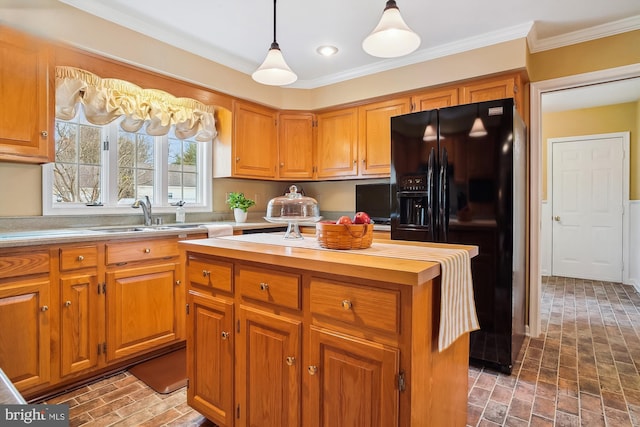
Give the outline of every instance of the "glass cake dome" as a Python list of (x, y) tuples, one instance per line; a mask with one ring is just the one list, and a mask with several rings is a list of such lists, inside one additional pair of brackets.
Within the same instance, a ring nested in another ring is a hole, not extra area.
[(298, 192), (298, 188), (294, 185), (290, 185), (289, 192), (283, 196), (275, 197), (268, 202), (265, 220), (274, 223), (288, 223), (288, 228), (283, 238), (298, 239), (303, 238), (299, 231), (298, 224), (304, 222), (317, 222), (322, 218), (319, 214), (319, 207), (317, 201), (313, 198), (307, 197)]

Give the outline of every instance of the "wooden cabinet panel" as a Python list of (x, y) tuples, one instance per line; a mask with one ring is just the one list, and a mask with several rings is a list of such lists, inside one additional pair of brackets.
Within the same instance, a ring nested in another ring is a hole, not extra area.
[(313, 176), (313, 160), (314, 148), (313, 127), (314, 115), (310, 113), (284, 113), (278, 115), (278, 177), (282, 179), (311, 179)]
[(175, 239), (163, 239), (153, 240), (142, 240), (118, 242), (110, 242), (106, 244), (106, 261), (107, 265), (166, 258), (178, 256), (178, 251), (177, 244)]
[(234, 319), (233, 302), (192, 293), (190, 292), (187, 298), (189, 306), (187, 348), (187, 370), (189, 381), (189, 386), (187, 390), (187, 401), (189, 405), (217, 424), (225, 426), (233, 426), (234, 420), (233, 402), (234, 366)]
[(50, 350), (51, 334), (50, 330), (51, 314), (49, 309), (50, 301), (50, 282), (48, 277), (25, 280), (18, 280), (0, 285), (0, 347), (0, 366), (19, 391), (47, 383), (50, 379)]
[(107, 339), (107, 361), (111, 361), (155, 348), (160, 345), (176, 341), (180, 336), (175, 315), (179, 298), (177, 293), (184, 291), (176, 283), (176, 263), (115, 270), (106, 273), (106, 295), (107, 317), (106, 333)]
[(236, 102), (234, 106), (232, 151), (233, 155), (233, 175), (241, 177), (270, 178), (276, 178), (276, 144), (277, 140), (276, 123), (276, 111), (264, 107)]
[(310, 284), (310, 308), (314, 322), (329, 322), (338, 321), (362, 327), (376, 329), (387, 332), (398, 333), (400, 326), (400, 294), (396, 291), (355, 286), (313, 278)]
[(357, 175), (358, 119), (358, 108), (349, 108), (316, 115), (318, 120), (316, 150), (316, 178), (352, 177)]
[(99, 322), (98, 289), (97, 273), (92, 273), (60, 278), (61, 292), (61, 319), (60, 323), (61, 327), (60, 339), (61, 351), (61, 377), (95, 367), (98, 362), (98, 344), (99, 340), (98, 329)]
[(479, 80), (463, 85), (460, 89), (461, 103), (471, 103), (501, 99), (513, 97), (516, 109), (520, 114), (524, 116), (523, 104), (524, 100), (521, 75), (516, 73), (508, 75)]
[(402, 98), (369, 104), (359, 107), (358, 115), (359, 125), (359, 176), (389, 176), (390, 172), (391, 150), (391, 140), (390, 117), (409, 113), (411, 108), (410, 97)]
[(32, 274), (37, 274), (48, 273), (50, 269), (49, 260), (49, 250), (35, 250), (29, 252), (10, 254), (0, 256), (0, 279), (13, 277), (24, 276)]
[(414, 107), (414, 111), (425, 111), (457, 105), (459, 104), (458, 95), (458, 87), (452, 88), (436, 90), (431, 91), (415, 95), (412, 96), (412, 103)]
[(240, 409), (236, 426), (287, 427), (300, 426), (301, 390), (301, 338), (302, 322), (297, 320), (242, 306), (239, 311), (240, 332), (238, 336), (236, 351), (237, 356), (236, 375), (236, 403)]
[(65, 271), (89, 267), (96, 267), (98, 262), (98, 253), (97, 246), (93, 245), (77, 247), (65, 247), (60, 249), (60, 270)]
[(399, 350), (375, 343), (337, 334), (312, 326), (310, 331), (309, 382), (308, 418), (304, 425), (312, 427), (389, 427), (398, 425), (399, 403), (399, 391), (395, 383), (399, 367)]
[(186, 271), (186, 275), (189, 286), (197, 288), (200, 290), (219, 290), (231, 293), (233, 289), (232, 283), (233, 265), (230, 263), (200, 258), (195, 258), (191, 257), (187, 260)]
[(240, 292), (243, 297), (295, 309), (300, 309), (301, 302), (300, 293), (300, 275), (294, 274), (290, 274), (264, 269), (257, 269), (243, 266), (238, 268), (237, 280)]
[(49, 88), (49, 69), (47, 49), (40, 41), (1, 25), (0, 26), (0, 92), (0, 160), (34, 163), (44, 163), (52, 160), (54, 140), (53, 135), (53, 126), (49, 124), (49, 111), (54, 111), (47, 94), (54, 93), (52, 84)]

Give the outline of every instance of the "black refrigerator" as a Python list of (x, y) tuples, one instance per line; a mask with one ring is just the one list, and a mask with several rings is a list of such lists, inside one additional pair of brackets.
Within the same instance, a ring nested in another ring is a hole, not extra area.
[(480, 253), (471, 262), (475, 301), (480, 330), (472, 332), (470, 338), (470, 363), (510, 373), (523, 341), (525, 332), (526, 206), (526, 128), (515, 110), (512, 98), (457, 106), (391, 117), (391, 239), (477, 245)]

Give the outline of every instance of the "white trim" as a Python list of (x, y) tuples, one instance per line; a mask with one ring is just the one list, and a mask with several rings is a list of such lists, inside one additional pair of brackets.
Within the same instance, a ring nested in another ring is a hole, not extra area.
[(535, 53), (580, 43), (640, 29), (640, 15), (634, 16), (585, 29), (546, 38), (538, 38), (535, 25), (527, 38), (529, 48), (531, 53)]
[[(595, 139), (618, 138), (622, 139), (622, 147), (624, 156), (622, 160), (623, 165), (622, 192), (623, 196), (622, 231), (622, 250), (623, 260), (622, 283), (629, 284), (629, 203), (630, 166), (630, 133), (628, 132), (619, 132), (555, 138), (548, 138), (547, 143), (547, 202), (551, 210), (551, 215), (553, 211), (553, 186), (552, 184), (553, 170), (552, 166), (553, 154), (552, 144), (579, 140), (579, 141)], [(552, 251), (553, 235), (551, 232), (551, 238), (548, 242), (549, 246), (544, 250)], [(550, 264), (550, 273), (553, 273), (553, 264)], [(544, 217), (541, 223), (545, 223)]]
[(629, 249), (630, 256), (634, 256), (635, 258), (629, 261), (629, 284), (633, 285), (640, 294), (640, 200), (632, 200), (629, 204), (629, 220), (630, 218), (629, 238), (630, 242)]
[(529, 280), (530, 304), (529, 311), (530, 335), (536, 337), (542, 333), (540, 307), (541, 291), (540, 256), (540, 232), (541, 224), (540, 220), (541, 200), (541, 148), (542, 122), (541, 97), (543, 93), (591, 84), (601, 83), (609, 81), (640, 76), (640, 63), (626, 66), (532, 83), (530, 83), (530, 100), (531, 104), (530, 115), (530, 174), (531, 178), (530, 185), (530, 276)]

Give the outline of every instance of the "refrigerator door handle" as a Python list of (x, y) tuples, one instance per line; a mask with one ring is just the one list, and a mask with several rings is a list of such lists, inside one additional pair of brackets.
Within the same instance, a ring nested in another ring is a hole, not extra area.
[(429, 232), (431, 236), (431, 241), (436, 241), (436, 206), (437, 200), (435, 196), (436, 187), (435, 178), (436, 159), (435, 149), (432, 147), (429, 157), (427, 183), (427, 211), (429, 228)]
[(448, 242), (449, 212), (449, 187), (448, 164), (448, 154), (446, 148), (442, 148), (442, 156), (440, 168), (440, 192), (439, 190), (440, 196), (439, 217), (441, 236), (440, 242)]

